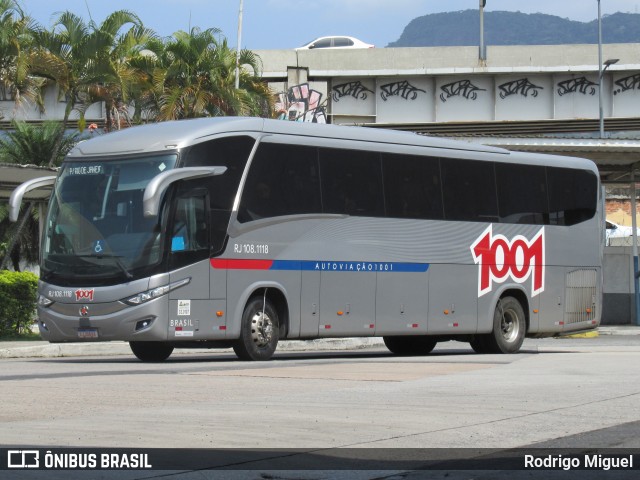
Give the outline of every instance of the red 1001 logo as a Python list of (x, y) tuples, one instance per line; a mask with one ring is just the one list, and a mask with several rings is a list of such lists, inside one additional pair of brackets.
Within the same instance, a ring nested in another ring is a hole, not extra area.
[(544, 227), (530, 240), (521, 235), (517, 235), (510, 240), (503, 235), (493, 235), (491, 224), (470, 247), (475, 263), (479, 265), (478, 296), (482, 296), (492, 290), (493, 282), (502, 283), (509, 278), (518, 283), (524, 283), (532, 274), (532, 298), (544, 291), (545, 261), (545, 250)]

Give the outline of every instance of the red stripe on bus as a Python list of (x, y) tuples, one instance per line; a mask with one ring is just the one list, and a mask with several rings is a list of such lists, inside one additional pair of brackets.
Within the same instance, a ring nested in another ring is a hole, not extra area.
[(211, 266), (214, 268), (219, 269), (264, 270), (270, 269), (274, 261), (272, 260), (237, 259), (225, 259), (215, 258), (210, 260)]

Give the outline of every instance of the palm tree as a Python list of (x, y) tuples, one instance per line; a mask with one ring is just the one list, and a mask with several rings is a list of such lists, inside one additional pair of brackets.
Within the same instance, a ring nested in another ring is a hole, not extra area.
[[(12, 130), (5, 136), (0, 138), (0, 158), (4, 162), (14, 163), (23, 165), (30, 164), (45, 166), (49, 163), (53, 147), (59, 142), (58, 153), (54, 164), (59, 165), (64, 157), (78, 141), (79, 133), (65, 134), (61, 122), (46, 122), (40, 126), (30, 125), (24, 122), (13, 121)], [(32, 264), (37, 263), (39, 248), (39, 223), (38, 212), (33, 210), (33, 203), (30, 203), (21, 210), (22, 221), (17, 224), (10, 222), (8, 218), (8, 205), (0, 205), (0, 256), (3, 260), (0, 268), (4, 268), (9, 258), (15, 271), (19, 271), (21, 258)]]
[(130, 101), (134, 111), (132, 121), (135, 125), (141, 123), (144, 118), (154, 120), (160, 110), (160, 103), (163, 89), (162, 84), (164, 77), (164, 71), (160, 66), (160, 61), (164, 54), (164, 42), (156, 36), (152, 36), (144, 43), (143, 47), (128, 59), (128, 64), (135, 73), (134, 81), (129, 84)]
[(3, 162), (25, 165), (30, 164), (40, 166), (47, 166), (50, 159), (52, 149), (59, 137), (63, 137), (54, 162), (55, 166), (59, 166), (65, 156), (77, 142), (79, 136), (79, 132), (64, 134), (62, 123), (55, 121), (48, 121), (39, 126), (19, 121), (13, 121), (11, 125), (12, 130), (7, 132), (0, 140), (0, 156)]
[[(88, 90), (89, 98), (86, 106), (102, 100), (105, 104), (107, 131), (113, 128), (120, 129), (121, 117), (129, 118), (129, 105), (135, 101), (140, 90), (139, 86), (144, 77), (139, 70), (131, 64), (134, 59), (144, 56), (143, 52), (148, 44), (158, 38), (155, 32), (143, 26), (138, 18), (127, 12), (120, 11), (110, 15), (100, 26), (94, 26), (94, 32), (110, 40), (111, 45), (100, 60), (107, 66), (105, 77), (103, 81), (90, 86)], [(119, 33), (127, 23), (134, 23), (125, 33)]]
[(23, 12), (15, 0), (0, 0), (0, 100), (13, 100), (17, 108), (26, 99), (43, 109), (41, 91), (44, 81), (29, 74), (28, 49), (32, 41), (33, 23)]
[[(82, 124), (87, 102), (91, 101), (89, 90), (114, 78), (114, 69), (109, 61), (109, 57), (114, 48), (116, 35), (125, 24), (141, 25), (139, 18), (134, 14), (124, 10), (113, 12), (98, 26), (92, 20), (87, 26), (82, 18), (69, 11), (63, 12), (58, 18), (51, 31), (41, 29), (35, 32), (35, 47), (31, 54), (31, 68), (33, 73), (56, 82), (60, 95), (66, 97), (66, 106), (62, 124), (65, 129), (71, 113), (75, 109), (79, 110)], [(55, 145), (49, 165), (54, 163), (59, 145)]]
[(28, 264), (35, 264), (38, 262), (39, 250), (39, 223), (37, 210), (33, 210), (33, 204), (31, 203), (20, 211), (24, 221), (17, 224), (9, 221), (8, 216), (9, 206), (6, 204), (0, 204), (0, 259), (2, 262), (0, 269), (5, 269), (9, 261), (10, 261), (14, 271), (20, 271), (20, 263), (22, 259)]
[[(261, 78), (262, 68), (262, 63), (259, 57), (252, 51), (244, 49), (240, 51), (239, 64), (244, 68), (240, 68), (239, 91), (234, 92), (241, 100), (240, 108), (225, 109), (225, 106), (233, 106), (233, 101), (220, 103), (220, 112), (224, 115), (241, 115), (271, 117), (274, 109), (274, 93)], [(217, 44), (216, 55), (216, 69), (218, 79), (216, 91), (221, 98), (227, 98), (232, 90), (232, 83), (235, 83), (235, 69), (237, 52), (229, 47), (226, 38)]]
[(254, 115), (269, 114), (272, 108), (272, 95), (268, 88), (260, 79), (261, 67), (258, 57), (252, 52), (244, 50), (241, 55), (241, 64), (249, 68), (243, 68), (240, 89), (234, 89), (236, 53), (229, 48), (226, 39), (218, 40), (219, 30), (212, 28), (203, 31), (194, 26), (190, 32), (178, 31), (167, 41), (159, 55), (154, 52), (155, 62), (151, 71), (147, 71), (150, 88), (147, 93), (147, 104), (155, 107), (155, 118), (160, 121), (209, 116), (236, 115)]

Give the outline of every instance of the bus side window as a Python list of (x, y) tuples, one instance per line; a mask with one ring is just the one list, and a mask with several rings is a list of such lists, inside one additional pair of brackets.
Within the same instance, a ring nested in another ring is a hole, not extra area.
[(321, 148), (319, 152), (322, 186), (322, 197), (324, 213), (344, 214), (357, 216), (384, 217), (384, 203), (382, 183), (382, 173), (380, 156), (378, 152), (328, 148)]
[(243, 223), (259, 219), (290, 215), (321, 213), (321, 201), (316, 148), (291, 145), (274, 144), (266, 143), (260, 145), (251, 166), (242, 195), (238, 216), (238, 220)]
[(547, 178), (549, 194), (550, 224), (568, 226), (578, 224), (591, 218), (595, 215), (598, 195), (598, 179), (591, 171), (579, 170), (557, 167), (547, 167)]
[(549, 223), (549, 211), (545, 167), (533, 165), (524, 165), (508, 163), (495, 163), (500, 221), (506, 223), (543, 225)]
[(494, 222), (499, 222), (496, 188), (493, 162), (489, 162), (448, 158), (441, 158), (442, 181), (445, 216), (446, 220), (461, 221)]
[(385, 202), (387, 216), (395, 218), (436, 219), (443, 219), (442, 191), (440, 179), (440, 166), (438, 158), (388, 153), (382, 153)]

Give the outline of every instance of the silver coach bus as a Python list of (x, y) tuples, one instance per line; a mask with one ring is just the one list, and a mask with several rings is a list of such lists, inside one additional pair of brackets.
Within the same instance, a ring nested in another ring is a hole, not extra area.
[(40, 334), (50, 342), (128, 341), (134, 354), (143, 361), (162, 361), (178, 347), (233, 348), (242, 360), (268, 360), (281, 339), (381, 336), (395, 354), (428, 354), (439, 341), (462, 340), (479, 353), (513, 353), (519, 350), (525, 337), (554, 336), (598, 327), (601, 313), (602, 208), (598, 172), (593, 162), (581, 159), (522, 153), (394, 131), (247, 118), (218, 118), (169, 122), (131, 128), (82, 142), (67, 156), (58, 175), (21, 184), (9, 202), (15, 219), (23, 195), (34, 187), (53, 186), (42, 242), (38, 307)]

